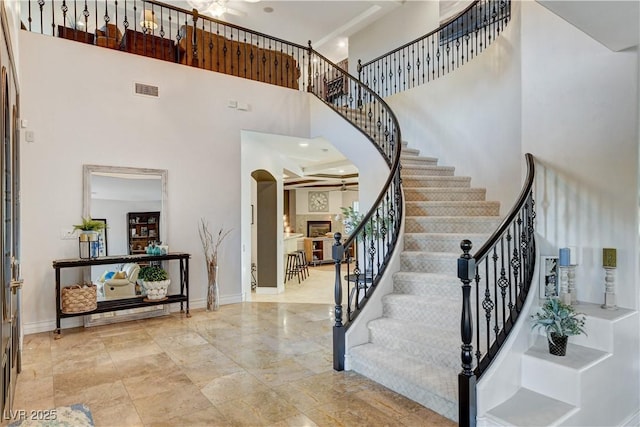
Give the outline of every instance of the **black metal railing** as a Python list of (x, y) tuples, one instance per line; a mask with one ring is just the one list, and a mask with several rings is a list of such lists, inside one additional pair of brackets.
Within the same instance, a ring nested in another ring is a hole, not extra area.
[(461, 246), (463, 253), (458, 261), (458, 276), (462, 282), (462, 291), (463, 299), (461, 321), (462, 350), (461, 354), (462, 370), (458, 377), (459, 389), (459, 422), (461, 426), (476, 426), (476, 382), (487, 369), (498, 353), (519, 316), (528, 294), (536, 266), (535, 257), (535, 209), (533, 195), (533, 184), (535, 176), (534, 156), (526, 154), (527, 174), (522, 190), (514, 206), (498, 228), (489, 239), (474, 255), (470, 254), (473, 242), (463, 239)]
[(30, 31), (173, 62), (294, 89), (306, 90), (302, 67), (308, 62), (308, 48), (203, 15), (196, 10), (187, 10), (153, 0), (115, 0), (111, 1), (65, 0), (61, 1), (29, 0), (22, 7), (22, 19), (24, 27)]
[[(308, 75), (308, 89), (363, 133), (377, 148), (389, 167), (389, 174), (384, 185), (372, 207), (367, 213), (357, 218), (345, 240), (340, 233), (336, 233), (333, 254), (336, 270), (335, 285), (334, 366), (336, 370), (344, 370), (345, 332), (372, 295), (386, 268), (398, 238), (402, 214), (402, 203), (400, 169), (401, 134), (398, 122), (390, 108), (379, 96), (357, 79), (313, 50), (310, 50), (311, 62)], [(346, 292), (346, 300), (342, 299)]]
[(477, 0), (460, 13), (436, 29), (421, 37), (366, 63), (358, 62), (358, 78), (381, 96), (385, 97), (426, 83), (450, 73), (475, 57), (491, 44), (501, 33), (509, 22), (511, 15), (511, 0)]

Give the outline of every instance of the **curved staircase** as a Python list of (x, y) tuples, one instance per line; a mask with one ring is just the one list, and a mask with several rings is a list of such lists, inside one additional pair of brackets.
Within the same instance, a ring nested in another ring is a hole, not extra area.
[(393, 275), (393, 292), (383, 297), (383, 316), (368, 323), (370, 342), (349, 349), (352, 369), (421, 404), (455, 421), (458, 417), (457, 376), (460, 370), (460, 308), (462, 300), (456, 266), (460, 251), (460, 240), (470, 238), (479, 243), (484, 242), (500, 224), (499, 203), (485, 200), (485, 189), (471, 187), (471, 177), (454, 176), (454, 167), (437, 166), (437, 159), (419, 156), (419, 151), (410, 148), (403, 142), (401, 161), (406, 208), (404, 248), (401, 254), (401, 270)]

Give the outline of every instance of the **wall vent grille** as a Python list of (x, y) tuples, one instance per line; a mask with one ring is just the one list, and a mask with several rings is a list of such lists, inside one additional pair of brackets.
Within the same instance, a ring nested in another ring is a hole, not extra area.
[(146, 96), (158, 97), (159, 95), (159, 88), (156, 86), (149, 85), (141, 83), (135, 83), (135, 93), (138, 94)]

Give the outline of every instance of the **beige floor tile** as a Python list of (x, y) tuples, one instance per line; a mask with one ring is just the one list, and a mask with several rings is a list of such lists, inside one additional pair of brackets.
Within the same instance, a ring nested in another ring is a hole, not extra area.
[(95, 426), (112, 427), (140, 427), (144, 426), (132, 402), (127, 400), (113, 405), (107, 405), (90, 408), (94, 420)]
[(194, 310), (192, 319), (180, 314), (102, 326), (64, 330), (61, 339), (55, 340), (52, 333), (28, 335), (24, 340), (23, 371), (18, 378), (14, 409), (46, 409), (83, 402), (92, 410), (97, 427), (144, 426), (307, 426), (454, 425), (433, 412), (353, 372), (335, 372), (332, 368), (333, 291), (325, 304), (312, 304), (318, 297), (311, 297), (314, 279), (325, 294), (334, 274), (331, 266), (317, 267), (297, 291), (298, 297), (309, 291), (303, 302), (296, 301), (292, 291), (279, 296), (280, 302), (253, 302), (223, 306), (219, 311)]
[(235, 373), (244, 372), (244, 369), (227, 357), (223, 356), (224, 357), (214, 358), (206, 361), (196, 362), (192, 364), (187, 364), (182, 366), (182, 370), (198, 387), (202, 388), (214, 379)]
[(23, 378), (20, 374), (19, 379), (16, 385), (14, 401), (14, 408), (20, 409), (24, 409), (33, 402), (39, 402), (50, 399), (53, 403), (54, 387), (53, 376), (40, 377), (33, 379), (29, 379)]
[(205, 427), (217, 427), (215, 426), (225, 427), (230, 425), (229, 421), (216, 407), (211, 407), (204, 410), (191, 412), (185, 415), (183, 415), (170, 419), (165, 422), (155, 423), (152, 424), (153, 427), (170, 426), (187, 426), (196, 427), (200, 426)]
[(207, 397), (211, 402), (217, 406), (222, 403), (232, 400), (239, 399), (250, 393), (269, 391), (269, 388), (252, 375), (242, 371), (214, 379), (204, 386), (201, 390), (203, 395)]
[(270, 390), (247, 394), (239, 399), (227, 401), (216, 405), (222, 414), (234, 425), (269, 425), (299, 415), (299, 411), (293, 406), (279, 398), (277, 394)]
[(133, 401), (137, 411), (145, 425), (161, 422), (174, 418), (178, 419), (191, 413), (204, 410), (213, 406), (194, 384), (180, 389), (165, 392), (134, 400)]
[(161, 370), (143, 375), (125, 378), (122, 380), (132, 400), (139, 399), (163, 392), (175, 390), (179, 388), (183, 388), (193, 384), (189, 377), (180, 371)]

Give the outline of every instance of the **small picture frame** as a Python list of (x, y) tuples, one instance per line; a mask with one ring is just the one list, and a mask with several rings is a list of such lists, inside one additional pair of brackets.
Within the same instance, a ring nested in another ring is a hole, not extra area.
[(541, 299), (546, 299), (559, 296), (559, 285), (558, 262), (558, 256), (540, 256), (539, 283), (539, 295)]
[(98, 232), (99, 245), (98, 256), (107, 256), (108, 252), (107, 239), (107, 219), (101, 218), (93, 218), (94, 221), (104, 222), (105, 227)]

